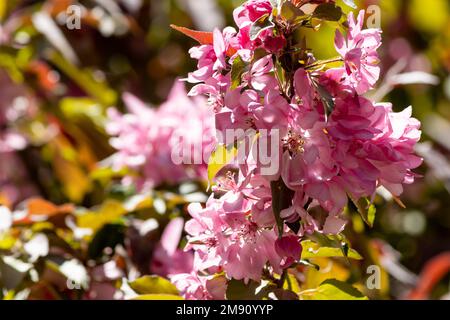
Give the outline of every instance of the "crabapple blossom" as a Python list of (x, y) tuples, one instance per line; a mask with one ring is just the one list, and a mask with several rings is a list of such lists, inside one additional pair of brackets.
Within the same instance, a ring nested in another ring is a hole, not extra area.
[(226, 281), (224, 277), (216, 276), (200, 276), (194, 272), (192, 273), (183, 273), (172, 276), (171, 280), (177, 288), (182, 296), (188, 300), (225, 300), (226, 285)]
[[(124, 94), (124, 101), (127, 106), (129, 113), (122, 115), (115, 109), (108, 110), (109, 120), (107, 131), (112, 136), (111, 145), (118, 151), (111, 159), (113, 167), (118, 170), (127, 167), (139, 171), (143, 177), (135, 180), (131, 175), (125, 178), (124, 183), (131, 184), (137, 183), (138, 189), (144, 190), (165, 183), (172, 184), (181, 182), (188, 179), (206, 179), (206, 164), (204, 160), (208, 158), (214, 146), (215, 140), (215, 135), (212, 110), (208, 109), (205, 100), (201, 97), (188, 98), (182, 82), (177, 82), (174, 86), (167, 101), (157, 109), (150, 108), (131, 94)], [(185, 161), (186, 165), (176, 164), (172, 161), (174, 152)]]
[(379, 77), (380, 73), (379, 60), (378, 55), (376, 50), (381, 46), (381, 30), (377, 29), (369, 29), (363, 30), (364, 18), (365, 12), (361, 10), (356, 21), (352, 12), (349, 15), (349, 31), (346, 39), (339, 30), (336, 31), (335, 44), (337, 52), (341, 55), (344, 60), (345, 68), (344, 79), (354, 87), (358, 94), (362, 94), (373, 88)]
[[(323, 5), (342, 14), (332, 1), (292, 1), (281, 11), (271, 6), (278, 1), (260, 0), (249, 0), (233, 12), (238, 31), (228, 27), (222, 32), (217, 30), (212, 34), (213, 42), (190, 49), (191, 57), (198, 60), (198, 70), (190, 74), (187, 80), (195, 85), (190, 92), (191, 96), (206, 96), (215, 118), (215, 127), (220, 136), (228, 129), (257, 132), (251, 138), (246, 134), (236, 135), (235, 141), (216, 141), (240, 147), (239, 143), (250, 141), (250, 147), (244, 151), (244, 159), (235, 159), (215, 175), (213, 193), (205, 205), (192, 204), (187, 208), (192, 218), (184, 225), (189, 239), (185, 250), (194, 252), (194, 272), (174, 279), (186, 297), (204, 299), (208, 294), (200, 277), (224, 274), (227, 279), (259, 281), (268, 275), (274, 278), (300, 262), (302, 250), (301, 240), (313, 234), (336, 235), (343, 231), (347, 222), (343, 213), (349, 202), (365, 198), (370, 204), (379, 187), (384, 187), (396, 197), (401, 196), (404, 184), (411, 184), (416, 176), (412, 170), (421, 165), (422, 159), (414, 154), (414, 147), (420, 138), (420, 122), (412, 117), (412, 109), (408, 108), (399, 113), (394, 112), (391, 104), (372, 101), (361, 95), (375, 86), (380, 74), (377, 50), (381, 44), (381, 31), (377, 29), (363, 29), (364, 11), (360, 12), (356, 21), (352, 12), (348, 16), (348, 31), (345, 37), (340, 31), (336, 31), (335, 46), (340, 58), (321, 61), (316, 59), (305, 44), (295, 45), (294, 30), (310, 23), (307, 12)], [(278, 166), (276, 174), (264, 175), (261, 162), (254, 159), (251, 151), (269, 140), (261, 133), (265, 130), (277, 130), (276, 138)], [(287, 10), (297, 14), (304, 12), (304, 24), (296, 24), (282, 16)], [(342, 62), (342, 67), (332, 67), (328, 64)], [(319, 209), (325, 216), (315, 214)]]
[(250, 33), (252, 24), (265, 17), (269, 17), (273, 10), (271, 2), (268, 0), (253, 0), (246, 2), (235, 10), (233, 14), (235, 22), (239, 28), (239, 32), (235, 40), (241, 49), (255, 50), (259, 47), (262, 47), (270, 52), (277, 52), (282, 49), (286, 41), (282, 35), (275, 35), (272, 28), (265, 29), (253, 40)]
[(184, 223), (183, 218), (175, 218), (167, 225), (161, 237), (160, 243), (157, 246), (154, 251), (150, 268), (153, 273), (163, 276), (167, 276), (173, 274), (188, 273), (192, 271), (193, 257), (192, 252), (186, 252), (177, 248), (182, 235)]

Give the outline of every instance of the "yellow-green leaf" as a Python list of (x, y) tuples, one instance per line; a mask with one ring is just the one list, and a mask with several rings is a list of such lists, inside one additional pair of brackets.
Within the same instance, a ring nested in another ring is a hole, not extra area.
[[(303, 249), (301, 259), (319, 258), (340, 257), (344, 257), (344, 251), (340, 248), (328, 247), (324, 247), (310, 240), (306, 240), (301, 242)], [(353, 249), (349, 249), (347, 257), (352, 259), (359, 260), (363, 259), (357, 251)]]
[(358, 212), (361, 216), (365, 223), (372, 228), (375, 218), (376, 211), (376, 207), (366, 198), (362, 198), (358, 200), (357, 200), (352, 197), (350, 197), (353, 203), (356, 207)]
[(79, 216), (77, 222), (79, 228), (85, 228), (90, 229), (94, 231), (94, 233), (106, 224), (111, 223), (117, 220), (127, 213), (126, 209), (123, 206), (119, 201), (113, 200), (107, 200), (99, 209), (97, 212), (89, 212)]
[(211, 155), (208, 164), (208, 180), (210, 185), (214, 184), (213, 181), (217, 174), (224, 166), (228, 164), (236, 157), (237, 153), (237, 149), (234, 145), (226, 146), (222, 144), (217, 146), (215, 151)]
[(241, 79), (243, 74), (246, 69), (247, 65), (242, 59), (239, 55), (238, 57), (236, 57), (233, 63), (231, 71), (231, 78), (232, 82), (231, 85), (231, 89), (236, 89), (241, 83)]
[(365, 296), (358, 290), (349, 284), (344, 282), (339, 281), (335, 279), (328, 279), (321, 284), (315, 291), (314, 289), (314, 294), (309, 297), (313, 300), (367, 300), (369, 299)]
[(108, 86), (106, 82), (95, 79), (91, 72), (87, 70), (82, 70), (65, 59), (62, 55), (55, 51), (50, 54), (49, 57), (52, 63), (53, 63), (63, 72), (82, 88), (89, 95), (105, 106), (111, 106), (115, 104), (117, 100), (117, 93)]
[(179, 293), (175, 286), (168, 280), (158, 276), (149, 275), (137, 279), (129, 283), (130, 287), (137, 293), (141, 295), (153, 295), (157, 294), (174, 295), (178, 295)]
[(2, 22), (4, 17), (6, 16), (7, 8), (7, 1), (0, 1), (0, 22)]
[(288, 273), (286, 279), (286, 280), (283, 285), (283, 289), (289, 290), (297, 294), (301, 291), (301, 289), (297, 279), (293, 274)]
[(13, 237), (7, 234), (0, 236), (0, 250), (9, 250), (13, 247), (16, 242), (16, 239)]
[(103, 126), (106, 120), (104, 107), (91, 98), (66, 97), (62, 99), (60, 103), (60, 107), (63, 113), (69, 118), (75, 118), (83, 116), (88, 118), (92, 120), (98, 127)]

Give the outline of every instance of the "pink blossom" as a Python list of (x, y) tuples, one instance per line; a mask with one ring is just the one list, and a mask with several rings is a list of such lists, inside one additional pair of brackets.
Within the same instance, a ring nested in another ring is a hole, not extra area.
[(290, 267), (296, 261), (300, 260), (302, 249), (298, 236), (292, 235), (288, 235), (281, 238), (277, 239), (275, 243), (275, 247), (276, 251), (280, 257), (283, 257), (282, 266), (284, 268)]
[(324, 117), (315, 110), (304, 109), (299, 106), (299, 111), (295, 118), (293, 118), (286, 135), (283, 139), (284, 149), (282, 172), (282, 176), (284, 181), (288, 187), (294, 190), (307, 186), (305, 191), (309, 192), (315, 184), (322, 184), (328, 182), (338, 173), (335, 161), (332, 156), (332, 145), (325, 130), (326, 124)]
[[(182, 83), (177, 82), (170, 93), (168, 101), (156, 109), (150, 109), (135, 97), (129, 94), (124, 94), (124, 100), (130, 113), (123, 115), (113, 108), (108, 111), (110, 120), (107, 127), (108, 133), (113, 136), (110, 144), (119, 151), (112, 157), (112, 164), (115, 169), (126, 167), (139, 171), (143, 178), (138, 180), (131, 179), (130, 183), (137, 183), (139, 189), (147, 189), (163, 183), (178, 183), (189, 178), (206, 179), (206, 166), (205, 159), (209, 158), (215, 143), (215, 134), (212, 110), (207, 107), (205, 100), (199, 97), (188, 98)], [(175, 163), (174, 158), (181, 163)]]
[[(277, 236), (275, 229), (259, 224), (253, 217), (248, 215), (251, 211), (251, 201), (247, 201), (242, 194), (235, 194), (230, 192), (224, 196), (225, 200), (222, 216), (228, 223), (229, 228), (225, 231), (227, 235), (226, 251), (224, 265), (224, 269), (227, 275), (235, 279), (248, 281), (250, 279), (260, 281), (262, 271), (267, 262), (276, 270), (279, 270), (280, 258), (275, 250), (275, 243)], [(230, 209), (227, 204), (231, 204)]]
[(373, 88), (379, 77), (380, 72), (379, 61), (377, 50), (381, 44), (381, 31), (378, 29), (370, 29), (362, 30), (364, 22), (364, 17), (365, 13), (362, 9), (359, 14), (356, 22), (351, 11), (348, 18), (349, 26), (349, 30), (346, 40), (340, 31), (336, 30), (335, 45), (336, 49), (344, 60), (345, 65), (346, 79), (356, 90), (358, 94), (362, 94)]
[(269, 28), (261, 32), (255, 40), (251, 40), (250, 35), (251, 25), (265, 16), (269, 17), (272, 13), (273, 9), (269, 0), (252, 0), (246, 2), (235, 10), (233, 14), (235, 21), (239, 28), (239, 31), (236, 37), (237, 42), (240, 49), (247, 49), (254, 50), (259, 47), (262, 47), (269, 52), (277, 52), (281, 50), (287, 42), (282, 35), (274, 35), (273, 28)]
[[(236, 279), (252, 280), (259, 281), (264, 267), (268, 262), (275, 270), (279, 269), (281, 259), (275, 251), (275, 243), (277, 236), (274, 227), (273, 215), (268, 221), (264, 213), (267, 208), (261, 207), (256, 197), (257, 193), (252, 192), (252, 200), (241, 192), (229, 191), (219, 199), (210, 198), (204, 210), (199, 204), (190, 204), (189, 211), (193, 219), (186, 224), (186, 230), (190, 235), (187, 249), (193, 249), (196, 253), (196, 261), (193, 266), (197, 270), (206, 270), (213, 268), (216, 272), (219, 265), (224, 270), (227, 276)], [(257, 207), (255, 216), (251, 215), (253, 205)]]
[[(419, 122), (411, 117), (411, 108), (399, 114), (393, 113), (391, 105), (375, 104), (364, 98), (347, 94), (346, 98), (337, 98), (335, 108), (328, 121), (316, 110), (298, 106), (298, 117), (293, 117), (286, 136), (283, 140), (284, 148), (282, 167), (282, 176), (286, 185), (297, 192), (298, 198), (303, 205), (291, 208), (283, 213), (285, 219), (294, 220), (296, 216), (304, 218), (308, 215), (303, 206), (308, 199), (316, 201), (329, 212), (330, 217), (336, 217), (348, 203), (347, 193), (356, 198), (365, 197), (372, 197), (379, 186), (384, 186), (398, 197), (403, 191), (402, 185), (414, 181), (415, 174), (410, 171), (421, 164), (421, 159), (414, 154), (413, 146), (420, 140)], [(343, 224), (336, 220), (328, 220), (327, 231), (340, 229)], [(311, 96), (309, 104), (314, 102)]]
[(188, 243), (185, 250), (193, 249), (195, 253), (194, 260), (194, 270), (206, 270), (220, 266), (221, 257), (224, 251), (220, 244), (225, 241), (221, 231), (226, 228), (225, 223), (220, 218), (218, 214), (220, 207), (218, 202), (216, 202), (214, 198), (210, 198), (207, 203), (206, 207), (204, 210), (199, 203), (190, 204), (188, 208), (189, 213), (193, 219), (187, 221), (185, 228), (186, 232), (190, 235)]
[(182, 273), (190, 273), (193, 269), (193, 256), (192, 252), (186, 252), (178, 248), (184, 226), (184, 222), (183, 218), (176, 218), (171, 220), (164, 230), (159, 243), (156, 247), (153, 255), (150, 267), (151, 272), (158, 275), (163, 276)]
[(383, 185), (396, 196), (402, 193), (402, 183), (412, 183), (415, 175), (410, 171), (419, 166), (422, 160), (414, 154), (413, 146), (420, 140), (420, 123), (415, 119), (411, 117), (411, 107), (400, 113), (393, 113), (391, 104), (374, 104), (362, 97), (352, 98), (337, 101), (335, 114), (332, 115), (328, 130), (337, 145), (333, 156), (340, 164), (342, 178), (345, 184), (344, 188), (356, 196), (371, 196), (375, 191), (376, 187)]
[(182, 296), (187, 300), (221, 300), (225, 299), (226, 284), (226, 280), (222, 277), (218, 276), (217, 277), (213, 276), (200, 276), (195, 273), (185, 273), (183, 274), (178, 274), (171, 277), (171, 280), (177, 288)]
[(192, 83), (199, 83), (204, 82), (214, 86), (218, 90), (229, 85), (229, 80), (223, 76), (223, 71), (228, 68), (227, 61), (229, 57), (227, 55), (232, 45), (232, 39), (236, 36), (236, 31), (230, 27), (223, 30), (222, 32), (217, 29), (214, 30), (213, 35), (213, 45), (202, 45), (191, 49), (190, 54), (192, 58), (198, 60), (197, 69), (195, 72), (190, 73), (187, 80)]
[[(228, 129), (241, 129), (232, 143), (246, 145), (243, 162), (227, 164), (216, 177), (212, 195), (204, 207), (199, 204), (191, 204), (188, 209), (192, 219), (186, 223), (185, 231), (189, 234), (186, 249), (194, 251), (194, 270), (199, 274), (211, 275), (222, 272), (230, 279), (260, 281), (265, 273), (280, 273), (283, 268), (288, 268), (301, 257), (301, 237), (311, 233), (336, 234), (342, 232), (347, 222), (343, 217), (344, 208), (348, 205), (349, 199), (372, 198), (379, 187), (383, 186), (397, 197), (403, 192), (403, 185), (412, 183), (416, 176), (413, 171), (423, 161), (414, 154), (414, 147), (420, 138), (420, 123), (412, 117), (411, 108), (395, 114), (390, 104), (378, 104), (360, 96), (374, 87), (380, 73), (377, 50), (381, 43), (381, 31), (374, 29), (363, 30), (364, 11), (360, 12), (356, 22), (351, 12), (349, 16), (349, 31), (345, 38), (340, 32), (336, 32), (335, 45), (344, 62), (344, 67), (328, 69), (298, 66), (297, 70), (286, 70), (280, 75), (273, 62), (283, 65), (279, 58), (290, 53), (281, 51), (285, 45), (282, 26), (278, 25), (269, 0), (249, 0), (233, 12), (239, 30), (235, 32), (214, 32), (214, 45), (198, 47), (191, 52), (199, 61), (198, 70), (187, 79), (196, 84), (191, 95), (207, 95), (215, 115), (216, 130), (221, 133)], [(276, 143), (279, 166), (275, 173), (262, 175), (264, 164), (256, 158), (256, 153), (265, 141), (272, 147)], [(283, 190), (283, 211), (274, 212), (271, 186), (276, 180), (290, 190)], [(207, 296), (201, 280), (190, 275), (184, 285), (201, 297)], [(251, 38), (250, 31), (254, 22), (269, 16), (276, 22)], [(240, 79), (230, 77), (238, 57), (244, 62), (244, 68), (238, 70)], [(263, 135), (264, 131), (277, 129), (278, 137), (275, 142), (270, 140), (275, 134)], [(261, 47), (269, 54), (258, 58)], [(230, 47), (236, 52), (232, 57), (227, 54)], [(298, 231), (295, 235), (290, 227), (298, 225)], [(310, 2), (318, 4), (331, 1), (319, 0)], [(231, 141), (217, 141), (226, 144)], [(277, 215), (283, 220), (281, 225)]]
[(320, 75), (320, 83), (333, 97), (344, 96), (355, 91), (351, 84), (347, 81), (346, 72), (346, 68), (332, 68), (327, 70)]
[(248, 84), (250, 88), (259, 91), (266, 92), (273, 89), (277, 88), (278, 82), (272, 74), (274, 68), (272, 59), (271, 55), (268, 55), (262, 58), (261, 58), (252, 64), (250, 72), (245, 75), (244, 80), (244, 84)]
[(237, 8), (234, 12), (234, 16), (236, 24), (241, 28), (245, 24), (249, 21), (254, 22), (261, 18), (263, 16), (267, 14), (272, 14), (272, 6), (269, 0), (252, 0), (245, 2), (242, 6)]

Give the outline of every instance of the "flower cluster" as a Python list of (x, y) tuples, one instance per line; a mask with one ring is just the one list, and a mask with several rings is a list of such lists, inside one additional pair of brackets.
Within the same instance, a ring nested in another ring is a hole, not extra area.
[(124, 179), (124, 184), (136, 184), (139, 190), (146, 190), (160, 185), (164, 183), (175, 184), (191, 179), (206, 179), (207, 161), (216, 141), (213, 116), (213, 112), (208, 108), (205, 99), (201, 97), (188, 98), (183, 83), (177, 82), (172, 89), (167, 102), (156, 109), (150, 108), (131, 94), (124, 94), (124, 101), (130, 113), (123, 115), (113, 108), (108, 111), (109, 117), (107, 128), (108, 133), (113, 136), (110, 144), (119, 151), (112, 156), (112, 166), (116, 171), (126, 167), (137, 170), (139, 179), (131, 174)]
[[(300, 259), (302, 249), (300, 241), (304, 235), (319, 232), (326, 234), (337, 234), (342, 231), (346, 222), (342, 214), (350, 199), (356, 201), (366, 198), (369, 203), (379, 187), (384, 187), (397, 197), (402, 193), (404, 184), (412, 183), (416, 175), (411, 171), (420, 165), (422, 160), (413, 153), (414, 146), (420, 139), (420, 123), (411, 116), (411, 107), (399, 113), (394, 112), (391, 104), (373, 102), (362, 95), (373, 88), (380, 74), (377, 51), (381, 43), (381, 31), (377, 29), (363, 29), (364, 11), (360, 12), (357, 19), (350, 13), (344, 27), (348, 28), (346, 34), (336, 31), (335, 46), (339, 57), (324, 61), (316, 60), (306, 45), (295, 43), (295, 29), (309, 24), (314, 17), (327, 20), (322, 5), (343, 15), (341, 9), (328, 1), (281, 1), (282, 9), (272, 7), (280, 1), (250, 0), (235, 10), (234, 16), (238, 29), (230, 28), (214, 31), (211, 43), (204, 43), (190, 51), (191, 57), (198, 60), (198, 69), (190, 74), (187, 80), (195, 85), (190, 92), (191, 96), (206, 95), (215, 114), (216, 128), (220, 134), (229, 129), (277, 132), (278, 170), (274, 175), (264, 175), (260, 161), (251, 161), (252, 152), (246, 152), (245, 161), (229, 165), (216, 176), (214, 193), (203, 208), (200, 204), (191, 204), (188, 210), (193, 219), (187, 222), (185, 229), (189, 236), (186, 250), (193, 250), (195, 275), (178, 276), (176, 285), (188, 298), (207, 298), (211, 296), (198, 277), (206, 277), (223, 272), (228, 279), (259, 281), (264, 274), (278, 275)], [(257, 134), (250, 149), (258, 148), (267, 138)], [(244, 135), (225, 143), (237, 145), (248, 137)], [(317, 209), (327, 213), (323, 220), (312, 213)], [(332, 68), (337, 62), (342, 66)], [(336, 21), (333, 15), (328, 20)]]

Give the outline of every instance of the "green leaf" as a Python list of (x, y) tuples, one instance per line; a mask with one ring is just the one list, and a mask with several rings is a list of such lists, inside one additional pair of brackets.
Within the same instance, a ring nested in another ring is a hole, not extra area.
[(314, 12), (313, 17), (319, 19), (330, 21), (339, 21), (341, 18), (343, 14), (342, 9), (338, 6), (332, 3), (323, 3), (318, 6)]
[(81, 70), (76, 66), (65, 59), (62, 55), (55, 51), (49, 55), (49, 59), (63, 72), (77, 84), (81, 88), (89, 95), (100, 103), (105, 106), (111, 106), (115, 104), (118, 97), (116, 92), (110, 88), (108, 86), (105, 82), (99, 81), (93, 77), (92, 73), (87, 70)]
[(88, 257), (91, 259), (96, 259), (102, 257), (104, 253), (105, 248), (114, 248), (119, 244), (123, 245), (125, 238), (125, 227), (120, 224), (107, 224), (100, 228), (93, 238), (88, 247)]
[(117, 177), (121, 177), (125, 176), (129, 172), (128, 168), (125, 167), (119, 170), (115, 170), (111, 167), (105, 166), (99, 166), (91, 171), (89, 175), (92, 180), (94, 180), (98, 181), (104, 185), (107, 185), (113, 178)]
[(308, 17), (301, 9), (295, 6), (292, 2), (288, 1), (284, 2), (281, 8), (281, 17), (288, 22), (294, 24), (294, 25), (298, 24), (303, 20)]
[(103, 227), (104, 225), (116, 222), (124, 215), (127, 214), (127, 210), (123, 206), (121, 202), (114, 200), (109, 199), (104, 202), (95, 212), (87, 212), (77, 217), (77, 223), (78, 227), (83, 228), (91, 229), (94, 233)]
[(292, 190), (287, 187), (281, 178), (277, 181), (272, 181), (270, 185), (271, 185), (272, 200), (272, 208), (277, 225), (279, 234), (281, 237), (283, 234), (284, 226), (284, 222), (280, 215), (282, 211), (290, 207), (292, 202), (293, 194)]
[(260, 283), (255, 282), (251, 280), (247, 285), (242, 281), (232, 279), (228, 284), (226, 294), (226, 298), (229, 300), (261, 300), (262, 298), (267, 297), (268, 293), (271, 292), (278, 287), (274, 284), (267, 281)]
[(179, 295), (177, 288), (168, 280), (158, 276), (152, 276), (148, 275), (137, 279), (129, 283), (130, 287), (137, 293), (141, 295), (171, 295), (175, 296)]
[[(5, 53), (1, 52), (0, 55), (0, 67), (6, 71), (11, 78), (11, 79), (17, 83), (21, 83), (25, 80), (24, 79), (23, 75), (16, 62), (14, 57), (12, 55)], [(2, 50), (3, 52), (3, 47)]]
[(318, 92), (325, 107), (325, 111), (327, 115), (330, 115), (333, 111), (335, 107), (333, 96), (329, 93), (327, 89), (320, 84), (318, 83), (313, 82), (316, 88), (317, 92)]
[(248, 64), (244, 62), (240, 56), (238, 56), (234, 59), (233, 64), (231, 70), (231, 89), (233, 90), (237, 88), (241, 83), (242, 76), (248, 66)]
[(301, 288), (297, 279), (293, 274), (289, 273), (288, 273), (286, 277), (286, 281), (283, 284), (283, 289), (288, 290), (297, 294), (301, 291)]
[(256, 21), (253, 24), (250, 29), (250, 38), (252, 41), (256, 40), (262, 31), (269, 29), (274, 27), (274, 23), (270, 20), (270, 14), (265, 14), (260, 18)]
[(228, 164), (236, 157), (237, 153), (237, 148), (233, 145), (226, 146), (223, 144), (219, 144), (216, 148), (214, 152), (212, 153), (208, 162), (208, 180), (210, 185), (212, 185), (213, 181), (217, 174), (224, 166)]
[(0, 22), (2, 22), (4, 17), (5, 17), (7, 12), (8, 6), (8, 2), (6, 1), (1, 1), (0, 4)]
[(60, 107), (65, 116), (69, 118), (86, 117), (92, 120), (98, 127), (102, 127), (105, 125), (106, 121), (105, 111), (103, 106), (94, 100), (90, 98), (67, 97), (60, 100)]
[(344, 282), (339, 281), (335, 279), (328, 279), (321, 284), (316, 290), (312, 296), (312, 300), (367, 300), (369, 299), (365, 296), (358, 290), (349, 284)]
[(286, 83), (286, 76), (285, 71), (282, 64), (279, 60), (280, 59), (276, 59), (275, 70), (275, 74), (280, 83)]
[(140, 295), (132, 299), (133, 300), (184, 300), (181, 296), (166, 294), (146, 294), (144, 295)]
[(374, 204), (371, 204), (368, 209), (367, 215), (367, 219), (369, 223), (369, 224), (372, 228), (375, 220), (376, 212), (376, 208)]
[[(332, 247), (325, 247), (318, 244), (310, 240), (305, 240), (301, 242), (303, 248), (302, 252), (301, 259), (320, 258), (343, 257), (345, 257), (345, 252), (346, 250), (342, 250), (342, 248)], [(359, 260), (363, 260), (362, 256), (355, 250), (350, 248), (349, 249), (347, 245), (347, 257), (352, 259)]]
[(354, 9), (357, 9), (357, 7), (355, 3), (354, 4), (354, 0), (343, 0), (344, 3), (348, 6)]
[(349, 195), (350, 198), (353, 203), (357, 209), (358, 212), (361, 216), (363, 220), (368, 226), (372, 228), (373, 226), (376, 214), (376, 207), (366, 198), (362, 198), (358, 200), (356, 200), (353, 196)]

